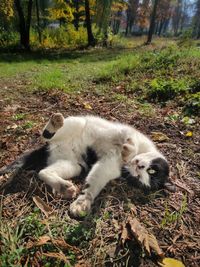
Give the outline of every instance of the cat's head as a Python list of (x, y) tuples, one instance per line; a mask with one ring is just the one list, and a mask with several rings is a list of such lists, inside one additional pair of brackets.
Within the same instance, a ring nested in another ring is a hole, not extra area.
[(132, 176), (137, 178), (140, 183), (146, 187), (152, 190), (158, 190), (164, 188), (168, 188), (170, 191), (169, 184), (170, 186), (169, 177), (169, 166), (167, 161), (166, 160), (159, 152), (155, 151), (156, 152), (150, 152), (139, 154), (130, 159), (126, 164), (128, 170)]

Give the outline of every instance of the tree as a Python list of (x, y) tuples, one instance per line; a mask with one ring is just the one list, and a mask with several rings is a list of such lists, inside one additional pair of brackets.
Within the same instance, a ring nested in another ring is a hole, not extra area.
[(18, 15), (19, 23), (20, 41), (21, 46), (27, 50), (30, 50), (30, 28), (31, 22), (32, 10), (33, 0), (28, 0), (27, 9), (27, 17), (25, 18), (24, 12), (22, 6), (22, 4), (20, 0), (14, 0), (14, 2)]
[(149, 22), (150, 24), (149, 20), (151, 11), (151, 5), (150, 0), (143, 0), (143, 2), (139, 4), (138, 11), (138, 16), (137, 23), (141, 30), (142, 32), (144, 29), (149, 27)]
[(139, 0), (129, 0), (128, 3), (128, 7), (126, 12), (127, 16), (126, 32), (125, 34), (126, 36), (131, 33), (132, 28), (136, 20), (137, 16), (138, 9), (139, 5)]
[(73, 9), (70, 4), (70, 1), (62, 0), (54, 0), (53, 2), (53, 6), (49, 8), (48, 7), (49, 15), (49, 19), (54, 20), (58, 20), (60, 21), (60, 25), (61, 27), (63, 23), (70, 22), (72, 21), (74, 17), (73, 16)]
[(194, 38), (195, 36), (198, 40), (200, 37), (200, 0), (197, 0), (196, 3), (195, 13), (194, 20), (193, 32)]
[(97, 12), (96, 10), (97, 16), (97, 24), (99, 27), (100, 32), (103, 31), (103, 46), (107, 47), (108, 33), (109, 20), (110, 18), (111, 8), (113, 1), (114, 0), (97, 0)]
[(155, 0), (154, 3), (152, 14), (151, 19), (149, 30), (148, 35), (147, 44), (150, 44), (152, 40), (153, 33), (154, 33), (156, 18), (157, 9), (159, 2), (159, 0)]
[(38, 0), (34, 0), (36, 1), (36, 9), (37, 23), (37, 27), (39, 40), (40, 44), (42, 41), (41, 32), (40, 17), (39, 12), (40, 14), (39, 9), (39, 5)]
[(171, 16), (172, 16), (172, 9), (171, 0), (163, 0), (159, 2), (157, 10), (156, 23), (156, 28), (155, 33), (159, 35), (159, 36), (163, 33), (165, 33), (169, 24)]
[(3, 0), (1, 0), (0, 3), (0, 26), (1, 26), (6, 30), (8, 30), (8, 25), (11, 19), (13, 18), (14, 14), (13, 4), (13, 0), (7, 0), (9, 1)]
[(172, 24), (174, 32), (174, 35), (177, 36), (178, 34), (181, 20), (182, 10), (183, 4), (183, 0), (177, 0), (177, 2), (174, 8), (174, 10), (172, 18)]
[(85, 0), (85, 7), (86, 23), (87, 30), (88, 40), (88, 46), (95, 46), (95, 44), (96, 42), (92, 32), (92, 27), (91, 23), (90, 10), (89, 0)]

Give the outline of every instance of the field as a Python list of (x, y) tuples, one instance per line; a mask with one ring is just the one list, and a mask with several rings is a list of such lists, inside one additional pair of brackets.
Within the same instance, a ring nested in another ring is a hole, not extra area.
[[(27, 53), (1, 53), (0, 58), (0, 160), (0, 168), (10, 163), (20, 154), (41, 144), (40, 131), (53, 112), (61, 112), (66, 116), (84, 114), (98, 115), (111, 120), (124, 122), (134, 126), (151, 137), (170, 162), (171, 170), (170, 180), (176, 185), (176, 192), (156, 192), (147, 195), (124, 179), (120, 178), (107, 185), (95, 201), (91, 214), (80, 220), (71, 219), (68, 212), (70, 202), (53, 196), (48, 188), (38, 180), (35, 173), (23, 173), (8, 184), (6, 191), (1, 195), (0, 220), (0, 263), (2, 267), (13, 266), (158, 266), (156, 255), (148, 256), (134, 238), (122, 243), (123, 225), (129, 216), (136, 217), (146, 229), (155, 235), (165, 255), (180, 260), (187, 266), (200, 266), (200, 162), (199, 158), (200, 126), (199, 116), (200, 112), (200, 49), (197, 43), (179, 43), (173, 40), (157, 39), (149, 46), (143, 46), (143, 40), (135, 38), (110, 49), (96, 48), (78, 51), (52, 50)], [(34, 196), (38, 196), (48, 205), (39, 209), (37, 201), (33, 201)], [(0, 186), (3, 186), (10, 176), (0, 176)], [(81, 182), (77, 181), (79, 187)]]

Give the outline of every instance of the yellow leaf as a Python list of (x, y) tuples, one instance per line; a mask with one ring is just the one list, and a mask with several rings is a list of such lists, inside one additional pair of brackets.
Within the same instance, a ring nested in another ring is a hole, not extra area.
[(92, 110), (93, 109), (91, 105), (87, 103), (82, 103), (84, 104), (84, 108), (90, 110)]
[(163, 142), (169, 140), (169, 137), (165, 134), (161, 132), (151, 132), (151, 136), (153, 141)]
[(185, 136), (190, 137), (194, 136), (193, 135), (193, 132), (189, 131), (185, 134)]
[(159, 265), (162, 267), (185, 267), (185, 266), (181, 261), (173, 259), (174, 258), (164, 258), (162, 261), (162, 263), (159, 262)]

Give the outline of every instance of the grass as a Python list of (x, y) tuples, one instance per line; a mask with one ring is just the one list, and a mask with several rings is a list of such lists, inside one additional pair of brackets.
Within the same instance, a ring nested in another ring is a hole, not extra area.
[[(179, 48), (175, 41), (168, 41), (160, 39), (156, 40), (157, 44), (150, 47), (141, 46), (137, 39), (133, 41), (132, 46), (130, 46), (130, 38), (127, 42), (128, 48), (124, 49), (120, 48), (106, 49), (97, 48), (86, 51), (62, 52), (51, 51), (47, 54), (43, 52), (35, 52), (31, 54), (17, 54), (9, 55), (3, 54), (0, 58), (0, 77), (5, 80), (22, 80), (27, 84), (26, 89), (31, 90), (36, 90), (40, 89), (45, 90), (56, 89), (60, 89), (70, 93), (74, 93), (82, 91), (93, 91), (98, 93), (105, 92), (110, 94), (110, 88), (123, 82), (125, 85), (124, 99), (130, 97), (125, 94), (130, 93), (139, 101), (144, 100), (156, 102), (164, 102), (181, 96), (181, 100), (189, 103), (184, 109), (190, 114), (197, 114), (199, 111), (199, 96), (198, 92), (193, 92), (195, 87), (199, 89), (200, 69), (200, 64), (199, 60), (200, 54), (200, 48), (193, 46), (189, 48)], [(139, 48), (135, 47), (139, 44)]]
[(179, 210), (177, 211), (170, 212), (170, 210), (167, 204), (166, 205), (165, 209), (164, 216), (161, 223), (161, 227), (164, 228), (169, 225), (172, 224), (176, 223), (181, 220), (182, 217), (184, 213), (187, 209), (187, 197), (186, 193), (183, 197), (181, 205)]
[[(200, 48), (193, 46), (189, 48), (181, 48), (177, 46), (176, 42), (169, 41), (168, 43), (163, 39), (156, 40), (156, 46), (149, 47), (141, 46), (137, 38), (130, 47), (130, 39), (127, 41), (128, 49), (121, 48), (105, 49), (98, 48), (85, 51), (63, 52), (59, 53), (52, 51), (48, 54), (42, 52), (22, 55), (20, 54), (9, 55), (3, 54), (0, 58), (0, 78), (7, 80), (22, 80), (27, 84), (26, 89), (33, 90), (43, 89), (41, 90), (59, 89), (72, 93), (84, 91), (106, 92), (110, 94), (110, 90), (111, 86), (116, 86), (123, 81), (125, 84), (125, 91), (124, 98), (127, 97), (126, 93), (130, 93), (134, 95), (135, 99), (157, 102), (165, 102), (171, 99), (181, 96), (184, 102), (190, 102), (190, 106), (184, 109), (191, 113), (198, 113), (199, 109), (199, 94), (192, 92), (195, 84), (199, 85), (200, 73), (200, 63), (198, 59), (200, 56)], [(139, 43), (140, 47), (136, 48)]]

